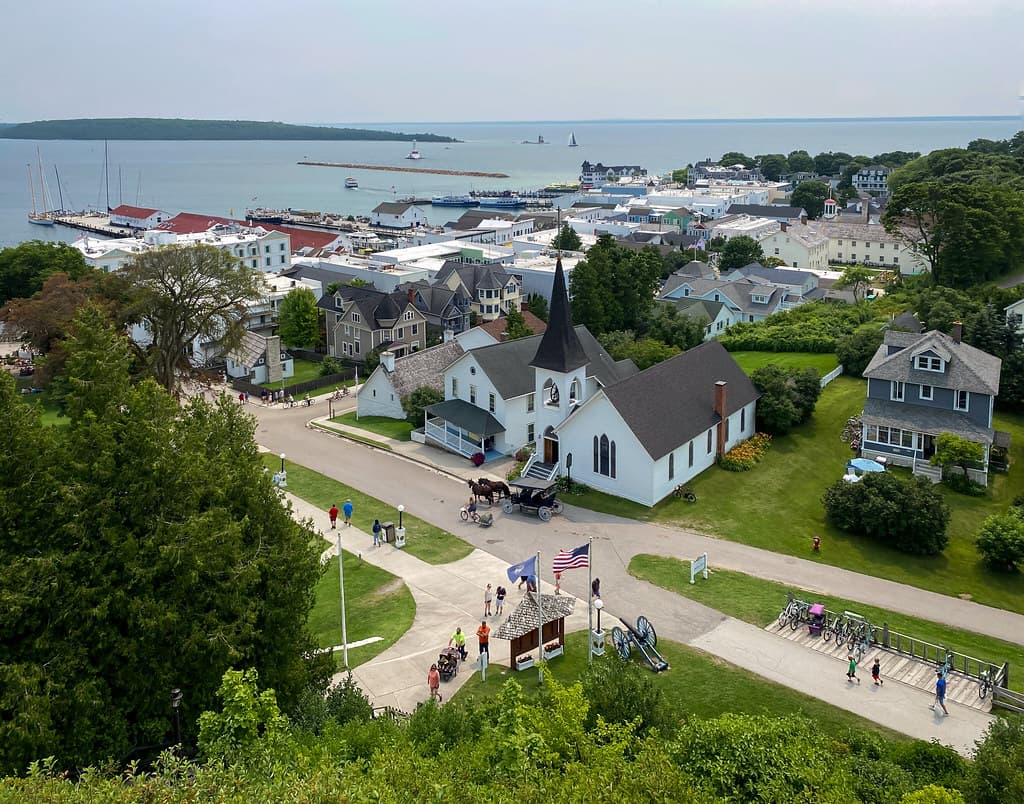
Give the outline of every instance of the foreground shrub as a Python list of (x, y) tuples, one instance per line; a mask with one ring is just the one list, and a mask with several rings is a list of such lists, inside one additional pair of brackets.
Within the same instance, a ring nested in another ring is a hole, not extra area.
[(827, 489), (823, 498), (827, 521), (841, 529), (870, 537), (905, 553), (920, 555), (936, 555), (942, 552), (948, 544), (947, 528), (950, 517), (950, 509), (930, 482), (922, 478), (902, 479), (890, 472), (865, 475), (859, 483), (849, 483), (839, 480)]
[(756, 410), (758, 426), (770, 433), (780, 435), (788, 433), (794, 426), (806, 422), (812, 415), (821, 392), (820, 375), (814, 368), (785, 368), (775, 364), (769, 364), (751, 373), (751, 380), (761, 394)]
[(1008, 513), (990, 516), (984, 520), (976, 539), (976, 546), (986, 564), (996, 569), (1015, 572), (1024, 560), (1024, 522), (1017, 513), (1019, 509), (1015, 508)]

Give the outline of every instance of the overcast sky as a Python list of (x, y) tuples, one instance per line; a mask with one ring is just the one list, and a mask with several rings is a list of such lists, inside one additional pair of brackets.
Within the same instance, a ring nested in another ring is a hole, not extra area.
[(137, 116), (269, 119), (291, 122), (454, 121), (625, 118), (714, 118), (1017, 114), (1024, 69), (1024, 0), (515, 0), (247, 0), (173, 0), (166, 2), (91, 0), (5, 0), (0, 15), (0, 120), (9, 122), (49, 118)]

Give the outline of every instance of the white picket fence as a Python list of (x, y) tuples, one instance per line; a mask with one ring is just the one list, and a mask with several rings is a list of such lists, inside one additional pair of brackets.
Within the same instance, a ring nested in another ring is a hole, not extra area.
[(833, 380), (843, 373), (843, 366), (839, 365), (838, 367), (821, 378), (820, 383), (820, 387), (823, 389)]

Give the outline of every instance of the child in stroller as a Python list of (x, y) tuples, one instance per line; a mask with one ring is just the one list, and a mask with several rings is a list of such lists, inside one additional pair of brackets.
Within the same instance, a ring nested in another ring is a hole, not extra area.
[(437, 663), (438, 670), (442, 681), (450, 681), (458, 672), (460, 657), (458, 649), (453, 647), (449, 647), (442, 650), (439, 656)]

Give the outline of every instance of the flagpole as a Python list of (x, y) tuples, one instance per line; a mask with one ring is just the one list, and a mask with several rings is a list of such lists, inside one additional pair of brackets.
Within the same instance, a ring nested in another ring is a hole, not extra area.
[(588, 639), (588, 664), (592, 663), (593, 653), (593, 607), (592, 584), (593, 553), (592, 544), (593, 540), (591, 536), (588, 540), (588, 628), (589, 632)]
[(543, 620), (542, 607), (541, 584), (541, 554), (539, 550), (536, 555), (536, 588), (538, 615), (538, 678), (540, 683), (543, 683), (542, 660), (543, 662)]

